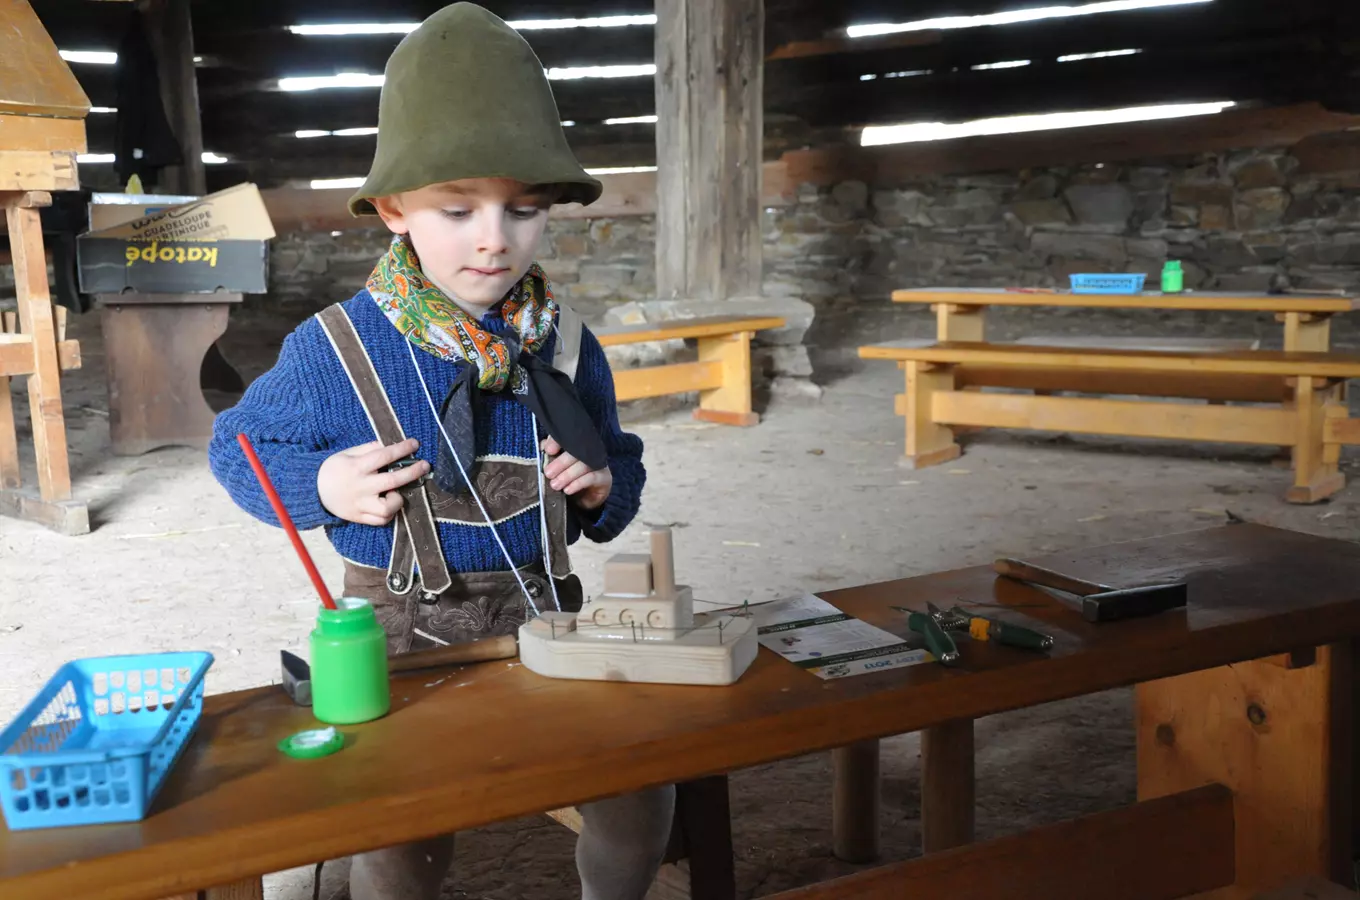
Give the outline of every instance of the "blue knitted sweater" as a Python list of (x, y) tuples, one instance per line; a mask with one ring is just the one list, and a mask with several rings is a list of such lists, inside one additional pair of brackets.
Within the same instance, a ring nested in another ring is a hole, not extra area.
[[(297, 528), (324, 527), (333, 546), (344, 558), (363, 565), (387, 568), (395, 526), (376, 527), (335, 518), (321, 503), (316, 484), (321, 463), (335, 452), (377, 439), (329, 340), (314, 316), (286, 337), (275, 365), (251, 384), (237, 405), (217, 416), (208, 453), (212, 472), (239, 506), (267, 524), (280, 524), (235, 437), (242, 432), (250, 439)], [(636, 516), (645, 479), (641, 439), (620, 429), (610, 368), (599, 341), (584, 327), (575, 386), (584, 406), (602, 434), (614, 482), (604, 507), (588, 512), (570, 505), (568, 542), (575, 542), (582, 533), (598, 543), (614, 539)], [(395, 329), (365, 289), (344, 304), (386, 390), (406, 435), (420, 441), (419, 457), (434, 465), (440, 436), (402, 334)], [(481, 392), (474, 413), (478, 460), (490, 456), (536, 460), (537, 444), (532, 416), (526, 408), (502, 393)], [(487, 527), (440, 521), (439, 530), (444, 553), (451, 572), (505, 571), (509, 566)], [(495, 526), (518, 567), (542, 559), (538, 504)], [(419, 350), (414, 353), (436, 406), (443, 401), (462, 363), (451, 363)], [(497, 306), (482, 316), (482, 326), (497, 334), (510, 332)], [(555, 332), (537, 354), (551, 362)]]

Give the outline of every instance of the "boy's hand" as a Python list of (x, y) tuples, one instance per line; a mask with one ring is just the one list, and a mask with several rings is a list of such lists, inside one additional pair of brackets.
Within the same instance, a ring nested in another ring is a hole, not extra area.
[(385, 448), (379, 440), (337, 452), (326, 459), (318, 470), (317, 487), (323, 506), (334, 515), (351, 522), (379, 526), (388, 524), (403, 505), (403, 499), (396, 489), (415, 481), (430, 471), (430, 464), (423, 460), (391, 472), (380, 471), (385, 467), (416, 452), (420, 443), (412, 438)]
[(598, 470), (592, 470), (569, 454), (564, 452), (559, 444), (549, 436), (542, 444), (543, 451), (552, 458), (545, 468), (545, 477), (550, 480), (552, 488), (574, 498), (578, 506), (588, 510), (598, 509), (607, 500), (612, 488), (612, 474), (607, 466)]

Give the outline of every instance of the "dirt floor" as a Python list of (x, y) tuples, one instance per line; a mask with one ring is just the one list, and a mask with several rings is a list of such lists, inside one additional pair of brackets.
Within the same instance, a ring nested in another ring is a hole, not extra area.
[[(577, 546), (576, 563), (588, 585), (609, 553), (643, 548), (642, 526), (666, 522), (676, 527), (677, 570), (703, 600), (726, 604), (840, 587), (1023, 555), (1182, 531), (1222, 523), (1228, 510), (1249, 520), (1352, 540), (1360, 522), (1360, 486), (1351, 486), (1328, 503), (1301, 508), (1282, 501), (1289, 474), (1271, 466), (1265, 450), (987, 433), (975, 435), (957, 462), (917, 472), (898, 467), (903, 432), (890, 398), (901, 388), (893, 365), (859, 365), (851, 349), (858, 339), (927, 334), (929, 317), (887, 311), (817, 326), (820, 403), (775, 396), (759, 428), (737, 429), (699, 425), (682, 410), (633, 422), (645, 442), (650, 477), (639, 522), (612, 546)], [(94, 533), (73, 540), (15, 520), (0, 521), (0, 721), (7, 721), (62, 661), (84, 655), (186, 649), (210, 649), (217, 660), (207, 679), (211, 693), (277, 681), (280, 648), (303, 649), (316, 604), (307, 579), (281, 532), (262, 526), (234, 507), (212, 479), (201, 451), (170, 448), (133, 459), (110, 456), (101, 344), (95, 316), (80, 316), (70, 330), (83, 343), (84, 368), (67, 378), (64, 390), (77, 495), (89, 501)], [(984, 838), (1119, 805), (1134, 798), (1134, 765), (1129, 692), (1115, 692), (983, 720), (978, 724), (978, 833)], [(740, 897), (756, 897), (852, 870), (831, 858), (829, 760), (820, 754), (734, 774), (731, 781)], [(464, 835), (446, 897), (551, 900), (577, 897), (570, 832), (541, 816)], [(919, 853), (919, 744), (909, 734), (884, 742), (884, 858), (895, 861)], [(1101, 328), (1069, 316), (1027, 322), (1040, 330), (1207, 333), (1279, 335), (1269, 318), (1226, 323), (1153, 317), (1108, 319)], [(292, 318), (256, 311), (234, 316), (224, 350), (249, 378), (268, 367)], [(298, 870), (268, 878), (268, 896), (282, 900), (310, 898), (310, 871)], [(339, 561), (316, 532), (306, 538), (331, 584), (339, 583)], [(1343, 462), (1353, 480), (1358, 468), (1349, 454)], [(997, 320), (1000, 331), (1016, 327), (1016, 320)]]

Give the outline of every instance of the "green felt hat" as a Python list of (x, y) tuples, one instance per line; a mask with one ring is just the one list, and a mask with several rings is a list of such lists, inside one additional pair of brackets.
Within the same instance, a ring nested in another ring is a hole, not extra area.
[(458, 2), (438, 10), (402, 40), (389, 58), (381, 91), (376, 155), (364, 184), (348, 201), (352, 215), (376, 215), (371, 199), (449, 181), (480, 177), (510, 178), (529, 184), (555, 184), (564, 189), (559, 202), (593, 203), (602, 193), (602, 184), (585, 172), (569, 147), (552, 92), (541, 63), (527, 42), (501, 19), (474, 3)]

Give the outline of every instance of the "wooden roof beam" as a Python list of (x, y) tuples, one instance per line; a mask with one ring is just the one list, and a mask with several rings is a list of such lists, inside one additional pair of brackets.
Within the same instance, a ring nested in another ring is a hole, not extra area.
[(1006, 70), (957, 72), (941, 75), (795, 86), (778, 85), (771, 76), (766, 95), (767, 110), (797, 115), (813, 125), (838, 125), (850, 127), (917, 121), (955, 121), (1055, 111), (1074, 111), (1187, 101), (1263, 101), (1274, 105), (1320, 99), (1328, 86), (1307, 52), (1297, 51), (1249, 59), (1207, 59), (1195, 56), (1170, 59), (1148, 55), (1094, 60), (1082, 64), (1084, 78), (1073, 77), (1067, 66), (1031, 66)]
[[(246, 41), (237, 33), (200, 31), (195, 50), (204, 57), (204, 67), (228, 69), (265, 80), (294, 75), (328, 74), (344, 70), (380, 73), (403, 35), (381, 35), (338, 37), (297, 35), (280, 28), (257, 31)], [(624, 27), (607, 29), (526, 31), (523, 35), (545, 67), (557, 67), (651, 62), (653, 55), (653, 30), (649, 27)]]
[[(1231, 43), (1254, 40), (1267, 44), (1295, 38), (1318, 39), (1330, 28), (1326, 18), (1301, 21), (1286, 3), (1276, 5), (1273, 13), (1250, 17), (1231, 16), (1213, 6), (1120, 13), (1080, 19), (1052, 20), (995, 28), (917, 32), (858, 39), (829, 39), (781, 48), (770, 56), (769, 77), (821, 81), (858, 78), (865, 74), (909, 70), (944, 70), (1018, 59), (1051, 62), (1063, 56), (1129, 49), (1147, 52), (1218, 53)], [(1077, 78), (1079, 70), (1069, 72)]]
[(1254, 147), (1293, 147), (1306, 171), (1336, 168), (1348, 160), (1357, 160), (1355, 141), (1345, 130), (1360, 127), (1360, 116), (1329, 112), (1313, 102), (1273, 108), (1229, 110), (1217, 114), (1192, 118), (871, 147), (844, 146), (791, 151), (780, 158), (787, 184), (831, 185), (852, 178), (885, 186), (929, 175), (949, 175), (1103, 163), (1140, 162)]
[[(199, 0), (195, 4), (195, 17), (205, 29), (226, 31), (244, 26), (251, 28), (304, 23), (419, 22), (447, 4), (447, 0), (384, 0), (380, 4), (370, 0), (234, 0), (228, 3), (217, 0)], [(652, 13), (650, 0), (483, 0), (483, 5), (497, 15), (509, 21), (532, 19), (591, 18), (613, 15)]]

